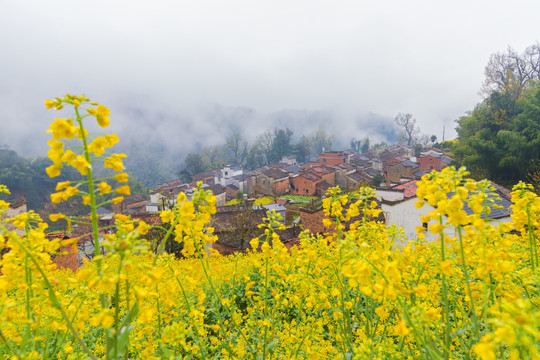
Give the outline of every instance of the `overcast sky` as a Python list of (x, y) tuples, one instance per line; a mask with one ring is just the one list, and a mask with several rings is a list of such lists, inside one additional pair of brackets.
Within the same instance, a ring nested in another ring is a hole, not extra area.
[[(55, 113), (44, 109), (42, 100), (67, 93), (82, 93), (112, 108), (111, 122), (123, 118), (126, 127), (126, 108), (133, 106), (148, 115), (149, 126), (160, 126), (158, 113), (172, 115), (182, 112), (183, 116), (175, 120), (186, 129), (200, 129), (178, 135), (178, 141), (203, 135), (205, 118), (185, 116), (211, 104), (252, 108), (260, 115), (286, 109), (331, 111), (338, 115), (326, 130), (345, 129), (357, 114), (372, 113), (392, 119), (399, 111), (414, 114), (423, 133), (441, 138), (444, 124), (447, 138), (455, 137), (454, 122), (481, 100), (478, 94), (483, 78), (484, 68), (491, 54), (511, 46), (519, 52), (540, 39), (540, 1), (462, 1), (408, 0), (384, 1), (250, 0), (137, 1), (133, 0), (55, 1), (0, 0), (0, 142), (25, 155), (44, 148), (37, 145)], [(267, 123), (250, 123), (250, 129), (265, 129)]]

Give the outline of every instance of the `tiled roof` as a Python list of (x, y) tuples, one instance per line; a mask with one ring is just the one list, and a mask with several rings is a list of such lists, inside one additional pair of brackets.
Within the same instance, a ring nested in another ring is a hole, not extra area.
[(109, 210), (102, 207), (100, 207), (96, 209), (96, 214), (100, 216), (113, 214), (113, 212)]
[(275, 180), (283, 179), (284, 178), (288, 178), (288, 173), (278, 169), (273, 169), (263, 172), (264, 175), (268, 177), (272, 178)]
[(328, 174), (335, 172), (336, 171), (332, 168), (324, 165), (318, 165), (320, 166), (315, 166), (311, 169), (314, 171), (323, 175)]
[(400, 163), (401, 159), (397, 158), (392, 158), (385, 161), (384, 160), (384, 165), (387, 166), (392, 166), (397, 164)]
[(289, 166), (283, 169), (285, 171), (296, 174), (304, 170), (298, 166), (294, 165), (293, 166)]
[(491, 181), (490, 182), (491, 184), (496, 190), (500, 196), (510, 201), (511, 201), (511, 191), (508, 189), (502, 186)]
[(142, 196), (137, 194), (136, 195), (126, 196), (123, 201), (126, 205), (143, 201), (147, 200)]
[(372, 179), (370, 179), (366, 176), (358, 172), (356, 172), (349, 175), (347, 176), (353, 180), (357, 182), (365, 181), (369, 183)]
[(248, 179), (250, 177), (246, 174), (243, 174), (239, 175), (233, 176), (233, 179), (240, 181), (244, 181)]
[(382, 173), (378, 170), (371, 168), (367, 168), (369, 169), (365, 169), (364, 172), (369, 175), (373, 177), (378, 176), (376, 175), (380, 174)]
[(337, 165), (334, 167), (349, 171), (355, 169), (355, 167), (349, 164), (345, 163), (341, 163)]
[(320, 181), (322, 182), (317, 183), (316, 187), (323, 190), (327, 190), (332, 187), (332, 185), (325, 181)]
[(211, 190), (214, 195), (218, 195), (224, 192), (225, 192), (225, 187), (221, 186), (223, 185), (216, 184), (214, 185), (210, 185), (205, 189), (210, 190)]
[(321, 179), (321, 176), (311, 171), (308, 171), (299, 175), (303, 177), (306, 179), (314, 181), (317, 181)]
[(425, 174), (428, 172), (421, 170), (417, 170), (417, 171), (413, 173), (413, 175), (419, 178), (420, 178)]
[(404, 197), (405, 199), (410, 198), (416, 196), (416, 192), (418, 188), (417, 183), (418, 180), (413, 180), (408, 182), (392, 187), (392, 189), (404, 190)]
[(412, 160), (407, 159), (407, 160), (401, 162), (402, 165), (408, 167), (416, 168), (420, 166), (418, 163), (414, 162), (410, 161)]
[[(488, 194), (488, 206), (491, 212), (486, 216), (491, 220), (498, 219), (512, 215), (511, 205), (513, 204), (510, 201), (503, 197), (501, 197), (497, 194)], [(463, 205), (463, 209), (469, 216), (475, 212), (471, 209), (468, 205), (466, 201)], [(448, 198), (450, 198), (455, 194), (452, 192), (447, 194)], [(501, 209), (495, 208), (495, 204), (498, 207), (502, 207)], [(489, 201), (493, 200), (494, 202)]]

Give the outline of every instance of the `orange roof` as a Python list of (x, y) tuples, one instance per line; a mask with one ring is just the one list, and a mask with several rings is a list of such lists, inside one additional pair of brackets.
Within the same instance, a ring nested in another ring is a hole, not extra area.
[(405, 199), (410, 198), (416, 196), (416, 192), (418, 188), (417, 184), (418, 180), (414, 180), (392, 187), (392, 189), (395, 189), (404, 190), (404, 197)]

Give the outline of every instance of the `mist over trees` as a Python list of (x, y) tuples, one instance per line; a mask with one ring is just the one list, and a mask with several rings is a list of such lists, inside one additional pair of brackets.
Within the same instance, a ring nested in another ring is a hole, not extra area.
[[(289, 128), (276, 128), (272, 131), (268, 129), (257, 135), (252, 145), (236, 131), (226, 138), (224, 144), (205, 147), (201, 152), (187, 154), (183, 168), (177, 174), (185, 181), (190, 181), (193, 175), (206, 171), (219, 168), (225, 165), (239, 165), (248, 170), (279, 162), (284, 156), (295, 155), (298, 162), (303, 163), (315, 159), (317, 155), (323, 151), (329, 151), (334, 150), (335, 136), (329, 134), (322, 128), (301, 136), (299, 140), (295, 141), (294, 132)], [(369, 147), (369, 140), (365, 144)]]

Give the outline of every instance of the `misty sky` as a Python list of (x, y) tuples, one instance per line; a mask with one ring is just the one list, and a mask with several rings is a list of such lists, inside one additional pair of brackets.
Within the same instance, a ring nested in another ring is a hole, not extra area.
[[(25, 156), (46, 150), (44, 133), (55, 113), (44, 109), (43, 100), (68, 93), (84, 94), (110, 107), (112, 129), (124, 133), (158, 137), (167, 135), (169, 142), (186, 144), (180, 150), (186, 151), (194, 144), (219, 143), (228, 129), (234, 126), (261, 133), (269, 126), (267, 114), (287, 109), (327, 112), (331, 121), (316, 124), (341, 137), (366, 136), (377, 119), (391, 119), (399, 112), (412, 113), (424, 134), (441, 136), (444, 123), (447, 139), (455, 136), (453, 121), (472, 109), (481, 99), (478, 94), (489, 55), (511, 46), (519, 52), (540, 39), (540, 1), (415, 1), (360, 1), (272, 0), (242, 1), (238, 0), (148, 1), (101, 0), (93, 1), (49, 1), (0, 0), (0, 145), (7, 145)], [(217, 104), (219, 108), (253, 110), (256, 115), (222, 120), (221, 113), (211, 115)]]

